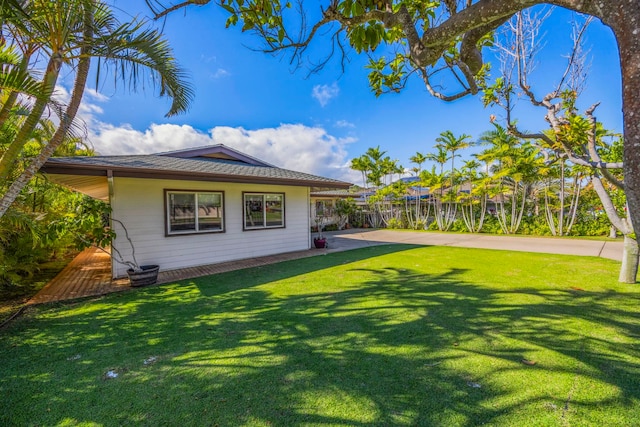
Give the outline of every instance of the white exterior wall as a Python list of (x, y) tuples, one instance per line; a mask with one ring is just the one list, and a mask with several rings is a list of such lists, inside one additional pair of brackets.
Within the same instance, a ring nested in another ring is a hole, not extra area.
[[(113, 193), (111, 197), (112, 217), (124, 223), (135, 246), (136, 258), (140, 265), (157, 264), (162, 271), (309, 249), (310, 239), (309, 187), (187, 181), (123, 178), (113, 178)], [(224, 191), (224, 232), (166, 236), (164, 189), (171, 190)], [(243, 192), (269, 192), (284, 193), (285, 228), (243, 230)], [(113, 223), (117, 236), (113, 244), (129, 260), (131, 251), (124, 232), (118, 224)], [(127, 267), (114, 261), (112, 263), (112, 272), (114, 277), (126, 276)]]

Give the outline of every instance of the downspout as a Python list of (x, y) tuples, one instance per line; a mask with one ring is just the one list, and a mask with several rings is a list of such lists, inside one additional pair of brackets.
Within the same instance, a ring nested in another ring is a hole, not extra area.
[[(109, 226), (112, 230), (113, 225), (111, 219), (113, 212), (113, 202), (114, 190), (113, 171), (109, 169), (106, 171), (107, 175), (108, 191), (108, 196), (109, 204), (111, 208), (111, 214), (109, 217)], [(113, 261), (113, 252), (111, 249), (111, 263), (112, 279), (116, 278), (115, 264)], [(114, 241), (111, 245), (113, 246)]]
[(312, 249), (311, 224), (311, 201), (310, 197), (311, 187), (306, 187), (307, 191), (307, 218), (308, 226), (307, 224), (308, 244), (308, 249)]

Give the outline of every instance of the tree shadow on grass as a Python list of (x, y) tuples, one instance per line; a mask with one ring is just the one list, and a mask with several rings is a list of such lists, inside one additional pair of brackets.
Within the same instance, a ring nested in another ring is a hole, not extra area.
[[(638, 373), (638, 328), (640, 295), (541, 288), (501, 289), (464, 281), (466, 269), (454, 267), (435, 273), (392, 266), (377, 256), (403, 251), (403, 256), (412, 257), (411, 246), (379, 247), (197, 279), (177, 285), (146, 289), (136, 294), (114, 296), (69, 310), (63, 308), (44, 312), (39, 318), (20, 322), (11, 335), (0, 338), (3, 349), (0, 388), (7, 397), (0, 404), (0, 420), (5, 424), (51, 424), (89, 422), (110, 425), (138, 423), (146, 425), (433, 425), (526, 424), (529, 418), (544, 425), (613, 423), (628, 420), (640, 397), (635, 380)], [(587, 394), (584, 389), (596, 385), (604, 388), (603, 393)], [(110, 369), (119, 375), (110, 380), (103, 376)], [(596, 410), (599, 406), (612, 409), (603, 415)], [(530, 357), (537, 365), (523, 364)]]
[(306, 258), (293, 260), (246, 269), (233, 271), (210, 276), (201, 277), (184, 281), (195, 284), (203, 295), (214, 296), (240, 288), (250, 288), (275, 281), (320, 271), (341, 265), (349, 264), (372, 258), (419, 248), (424, 246), (402, 244), (392, 245), (388, 244), (354, 250), (318, 255)]

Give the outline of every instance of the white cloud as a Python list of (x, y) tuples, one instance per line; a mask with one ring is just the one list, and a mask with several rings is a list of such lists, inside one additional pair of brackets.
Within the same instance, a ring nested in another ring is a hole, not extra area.
[(230, 72), (222, 68), (218, 68), (215, 72), (210, 74), (210, 76), (212, 79), (216, 79), (228, 76), (231, 74)]
[(338, 120), (335, 124), (336, 127), (341, 128), (355, 128), (355, 124), (352, 123), (346, 120)]
[(84, 93), (84, 95), (98, 102), (107, 102), (110, 98), (98, 92), (94, 89), (90, 88), (85, 88)]
[(185, 148), (209, 145), (211, 141), (208, 135), (199, 132), (189, 125), (153, 124), (143, 132), (136, 130), (127, 125), (118, 127), (101, 122), (99, 128), (90, 130), (90, 139), (96, 151), (102, 155), (145, 154), (173, 151)]
[(92, 116), (95, 114), (103, 114), (103, 109), (95, 102), (106, 102), (109, 98), (101, 94), (93, 89), (85, 89), (84, 95), (86, 99), (93, 101), (94, 102), (82, 102), (80, 106), (78, 114), (82, 117)]
[[(92, 89), (87, 88), (83, 93), (83, 100), (80, 105), (77, 113), (75, 123), (77, 126), (74, 130), (76, 135), (85, 136), (85, 124), (93, 119), (94, 114), (99, 114), (103, 113), (103, 109), (95, 102), (106, 102), (108, 98)], [(61, 85), (56, 85), (53, 93), (52, 98), (64, 111), (71, 99), (71, 93), (68, 89)], [(47, 119), (52, 121), (56, 126), (60, 123), (59, 112), (49, 109), (45, 115)], [(28, 104), (32, 103), (32, 100), (25, 97), (20, 101)]]
[(299, 124), (283, 124), (278, 127), (253, 130), (223, 126), (213, 127), (208, 135), (188, 125), (154, 124), (143, 133), (128, 126), (116, 127), (102, 122), (100, 128), (92, 131), (90, 138), (96, 151), (103, 155), (128, 154), (148, 154), (216, 144), (222, 144), (281, 168), (353, 182), (358, 179), (358, 175), (349, 168), (348, 154), (344, 146), (356, 140), (352, 138), (340, 138), (330, 135), (323, 128), (306, 126)]
[(326, 106), (329, 101), (339, 95), (340, 90), (336, 81), (330, 85), (317, 85), (313, 87), (312, 93), (312, 97), (318, 101), (322, 107)]
[(308, 127), (301, 124), (282, 124), (278, 127), (253, 130), (246, 130), (242, 128), (216, 127), (210, 130), (213, 142), (223, 144), (282, 168), (305, 172), (352, 182), (358, 177), (348, 166), (346, 145), (356, 140), (352, 138), (339, 138), (328, 134), (325, 129), (318, 127)]
[(202, 63), (206, 63), (217, 62), (217, 58), (215, 55), (211, 55), (207, 56), (203, 54), (200, 55), (200, 60)]
[(148, 154), (216, 144), (222, 144), (279, 167), (352, 182), (359, 178), (349, 167), (348, 154), (344, 146), (356, 140), (352, 138), (339, 138), (328, 134), (323, 128), (306, 126), (299, 124), (283, 124), (276, 128), (268, 128), (253, 130), (220, 126), (210, 129), (208, 134), (199, 131), (188, 125), (154, 124), (143, 133), (128, 126), (117, 127), (109, 124), (101, 123), (99, 128), (91, 131), (90, 138), (96, 151), (103, 155), (132, 154)]
[(100, 121), (98, 117), (103, 111), (97, 103), (103, 102), (108, 99), (96, 93), (88, 93), (78, 115), (87, 125), (89, 141), (97, 152), (102, 155), (147, 154), (218, 144), (223, 144), (279, 167), (356, 183), (360, 179), (358, 173), (350, 169), (346, 146), (357, 139), (350, 137), (338, 137), (331, 135), (322, 127), (311, 127), (300, 124), (282, 124), (278, 127), (249, 130), (239, 127), (216, 126), (206, 133), (198, 130), (189, 125), (163, 124), (152, 124), (147, 130), (139, 131), (129, 125), (117, 126)]

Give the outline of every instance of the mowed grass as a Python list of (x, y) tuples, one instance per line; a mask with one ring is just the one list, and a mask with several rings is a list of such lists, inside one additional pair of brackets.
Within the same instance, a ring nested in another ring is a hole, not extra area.
[(423, 425), (428, 426), (631, 426), (640, 424), (640, 287), (616, 283), (619, 263), (603, 259), (457, 248), (390, 245), (320, 256), (111, 295), (102, 299), (33, 309), (0, 333), (0, 425), (307, 426)]

